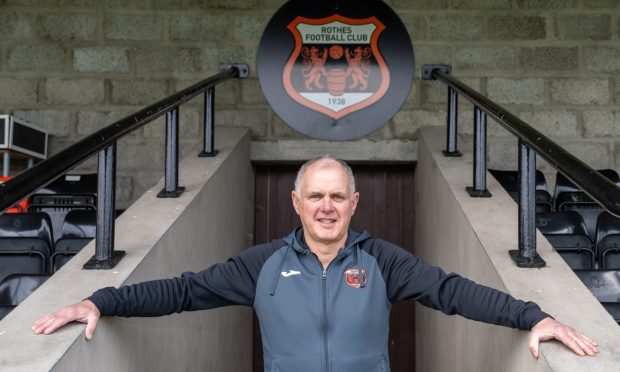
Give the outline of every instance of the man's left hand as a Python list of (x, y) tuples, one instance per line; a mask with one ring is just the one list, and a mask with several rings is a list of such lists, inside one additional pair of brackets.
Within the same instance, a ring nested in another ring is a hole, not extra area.
[(531, 329), (529, 347), (534, 358), (538, 358), (539, 354), (539, 342), (556, 339), (564, 344), (576, 354), (582, 356), (588, 355), (595, 356), (598, 352), (598, 344), (593, 340), (572, 328), (553, 319), (548, 317), (539, 322)]

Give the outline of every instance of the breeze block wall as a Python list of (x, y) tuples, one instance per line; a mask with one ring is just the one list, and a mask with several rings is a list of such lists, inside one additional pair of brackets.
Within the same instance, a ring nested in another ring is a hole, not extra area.
[[(268, 21), (284, 0), (0, 0), (0, 112), (17, 115), (50, 130), (52, 154), (86, 135), (203, 78), (216, 73), (220, 62), (247, 62), (252, 70), (248, 80), (228, 82), (216, 89), (216, 125), (250, 128), (253, 144), (252, 156), (256, 159), (282, 160), (296, 156), (301, 151), (330, 151), (336, 146), (312, 140), (285, 125), (270, 109), (260, 89), (256, 71), (256, 54), (260, 37)], [(418, 80), (422, 63), (451, 63), (453, 74), (515, 113), (595, 168), (620, 168), (620, 0), (388, 0), (408, 28), (414, 45), (416, 78), (409, 99), (387, 125), (362, 139), (338, 144), (339, 156), (356, 160), (415, 161), (419, 126), (445, 124), (446, 87), (438, 83)], [(163, 174), (164, 119), (160, 119), (119, 143), (119, 206), (126, 206)], [(490, 167), (516, 168), (516, 141), (491, 120), (488, 125)], [(200, 142), (202, 109), (199, 100), (181, 109), (181, 151), (183, 155)], [(460, 133), (471, 136), (473, 116), (471, 105), (461, 98)], [(79, 168), (86, 171), (96, 169), (93, 159)], [(549, 173), (550, 168), (541, 161), (538, 167)], [(367, 151), (370, 145), (387, 151)]]

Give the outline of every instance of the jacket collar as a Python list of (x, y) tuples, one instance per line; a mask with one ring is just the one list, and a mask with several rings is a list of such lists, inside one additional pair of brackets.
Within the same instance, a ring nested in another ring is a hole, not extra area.
[[(306, 243), (304, 236), (304, 232), (303, 227), (296, 227), (289, 235), (284, 238), (285, 242), (299, 253), (305, 254), (310, 252), (310, 250)], [(357, 232), (349, 229), (347, 239), (343, 248), (343, 250), (346, 255), (350, 254), (356, 245), (361, 242), (371, 237), (367, 231)]]

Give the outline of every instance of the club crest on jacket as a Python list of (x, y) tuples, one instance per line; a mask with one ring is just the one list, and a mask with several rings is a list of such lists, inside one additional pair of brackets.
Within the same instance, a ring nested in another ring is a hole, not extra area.
[(359, 269), (355, 268), (349, 268), (344, 271), (345, 283), (349, 286), (357, 289), (366, 284), (367, 280), (365, 269), (361, 269), (361, 275)]

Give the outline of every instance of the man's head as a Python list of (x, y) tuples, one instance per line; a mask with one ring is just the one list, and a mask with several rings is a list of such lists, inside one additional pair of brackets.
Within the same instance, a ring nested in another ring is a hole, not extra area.
[(329, 156), (322, 156), (306, 162), (300, 169), (295, 184), (295, 189), (292, 193), (293, 205), (301, 220), (304, 230), (306, 241), (312, 248), (318, 244), (338, 248), (344, 244), (352, 215), (355, 211), (359, 197), (359, 193), (355, 192), (354, 178), (351, 169), (342, 161)]
[(316, 163), (323, 162), (331, 162), (339, 164), (345, 172), (347, 177), (351, 196), (354, 195), (356, 191), (355, 179), (353, 173), (351, 169), (347, 163), (330, 155), (321, 155), (306, 162), (301, 166), (299, 170), (294, 184), (295, 188), (294, 190), (299, 197), (301, 189), (301, 183), (307, 169), (311, 166)]

